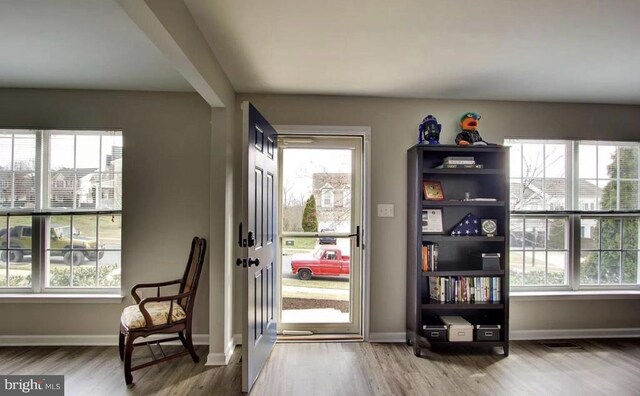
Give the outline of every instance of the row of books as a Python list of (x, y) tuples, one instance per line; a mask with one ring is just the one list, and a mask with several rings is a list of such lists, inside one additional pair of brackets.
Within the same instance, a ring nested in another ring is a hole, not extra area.
[(447, 303), (464, 303), (487, 302), (499, 302), (501, 299), (501, 277), (476, 277), (454, 276), (452, 277), (429, 277), (429, 292), (431, 300)]
[(476, 164), (474, 156), (448, 156), (443, 159), (443, 163), (435, 168), (442, 169), (456, 169), (461, 168), (482, 169), (484, 165), (480, 164)]
[(422, 249), (422, 272), (432, 271), (436, 271), (438, 263), (438, 244), (431, 242), (424, 242)]

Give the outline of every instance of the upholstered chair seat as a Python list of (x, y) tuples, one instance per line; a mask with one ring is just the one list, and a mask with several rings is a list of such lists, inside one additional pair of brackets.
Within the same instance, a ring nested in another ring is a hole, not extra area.
[[(186, 313), (180, 305), (174, 302), (172, 308), (170, 307), (171, 303), (170, 301), (165, 301), (161, 302), (151, 302), (146, 304), (145, 307), (152, 319), (152, 326), (164, 325), (168, 323), (169, 312), (171, 308), (172, 323), (178, 322), (186, 318)], [(132, 305), (125, 308), (121, 317), (121, 321), (127, 328), (131, 329), (142, 328), (147, 326), (145, 319), (138, 305)]]

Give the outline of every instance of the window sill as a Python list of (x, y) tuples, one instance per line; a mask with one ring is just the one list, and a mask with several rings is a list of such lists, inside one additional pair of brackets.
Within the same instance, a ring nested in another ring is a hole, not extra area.
[(516, 301), (528, 301), (551, 300), (606, 300), (629, 299), (640, 299), (640, 290), (618, 290), (596, 291), (590, 290), (592, 291), (542, 291), (510, 292), (510, 299)]
[(122, 303), (124, 296), (119, 294), (56, 294), (51, 293), (47, 294), (43, 293), (44, 294), (4, 294), (0, 295), (0, 303), (114, 303), (118, 304)]

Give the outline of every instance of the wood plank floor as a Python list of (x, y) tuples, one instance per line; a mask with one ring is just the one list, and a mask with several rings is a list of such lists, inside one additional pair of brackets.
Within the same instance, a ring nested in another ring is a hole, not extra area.
[[(423, 358), (416, 358), (405, 344), (336, 343), (279, 343), (250, 395), (319, 395), (523, 395), (640, 395), (640, 339), (617, 339), (619, 340), (575, 341), (582, 349), (550, 349), (537, 342), (511, 342), (511, 354), (507, 359), (498, 353), (490, 354), (481, 350), (457, 350), (445, 349), (424, 353)], [(195, 364), (187, 357), (165, 364), (134, 372), (135, 387), (127, 388), (124, 383), (117, 347), (1, 347), (0, 352), (0, 374), (65, 374), (66, 395), (241, 395), (241, 350), (237, 348), (229, 365), (222, 367), (206, 367), (203, 362)], [(134, 355), (138, 362), (148, 358), (150, 352), (140, 347)], [(207, 347), (197, 347), (197, 353), (204, 359), (207, 353)], [(170, 351), (178, 347), (165, 347)]]

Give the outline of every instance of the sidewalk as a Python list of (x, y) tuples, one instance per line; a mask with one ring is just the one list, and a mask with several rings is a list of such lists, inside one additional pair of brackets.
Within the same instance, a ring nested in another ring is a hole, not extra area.
[(313, 298), (345, 301), (349, 299), (349, 289), (339, 289), (317, 288), (306, 287), (290, 286), (282, 286), (282, 293), (283, 297)]

